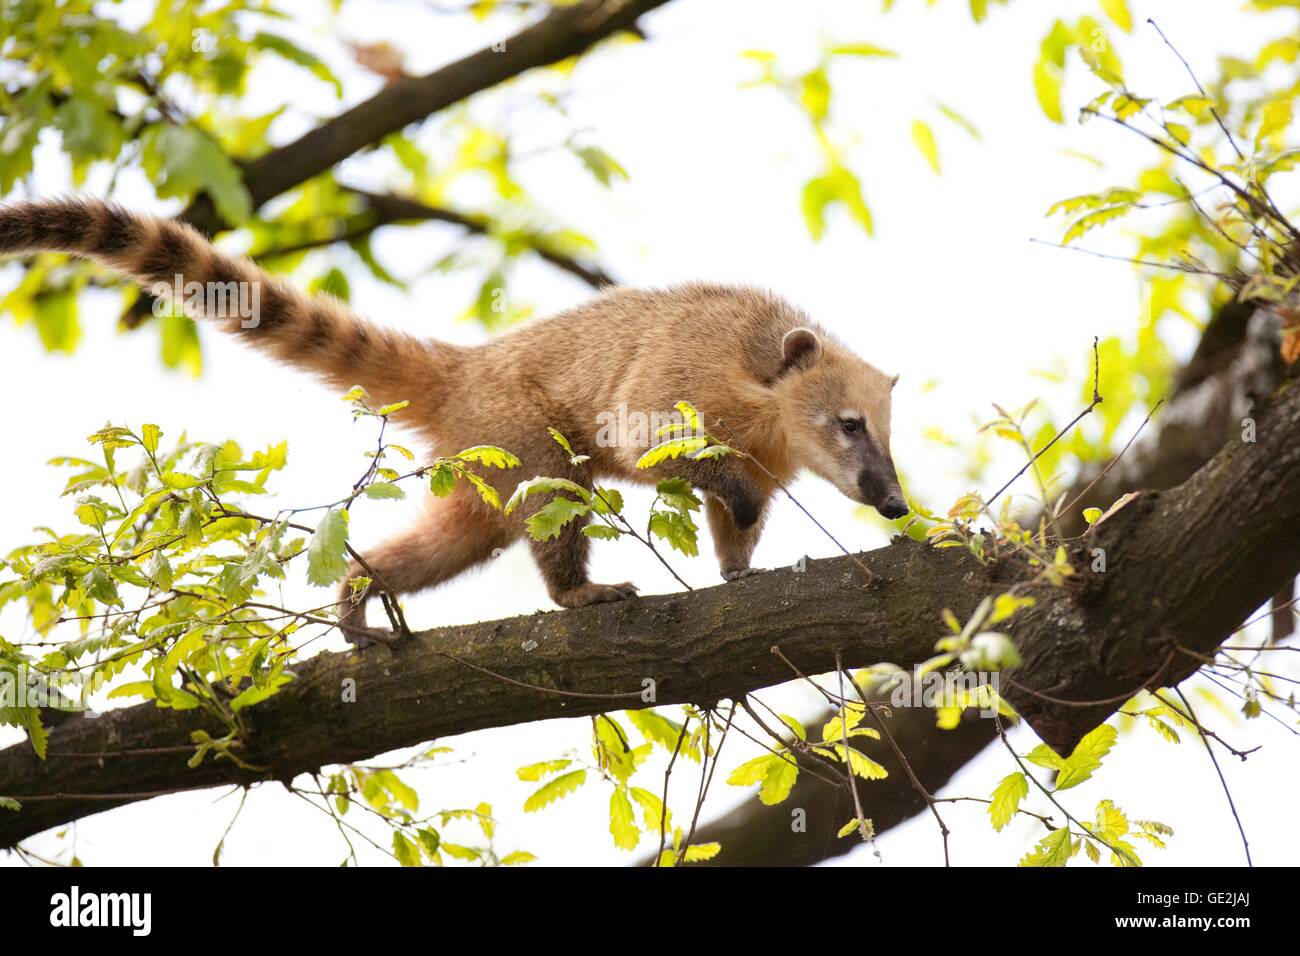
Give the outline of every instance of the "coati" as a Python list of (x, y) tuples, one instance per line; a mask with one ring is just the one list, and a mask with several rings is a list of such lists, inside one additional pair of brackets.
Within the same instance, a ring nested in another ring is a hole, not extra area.
[[(260, 312), (255, 323), (227, 313), (205, 316), (280, 361), (305, 368), (341, 390), (360, 384), (377, 403), (411, 402), (398, 420), (415, 430), (441, 455), (483, 444), (498, 445), (521, 458), (522, 467), (485, 476), (505, 498), (526, 475), (560, 476), (589, 487), (598, 476), (652, 483), (667, 476), (683, 477), (700, 490), (724, 579), (751, 574), (750, 561), (771, 497), (781, 484), (805, 468), (828, 480), (852, 500), (873, 506), (891, 520), (908, 512), (889, 451), (892, 378), (867, 363), (781, 298), (754, 288), (693, 283), (667, 289), (616, 288), (550, 318), (533, 321), (476, 347), (463, 347), (370, 324), (330, 296), (308, 296), (244, 258), (223, 254), (189, 226), (88, 199), (12, 203), (0, 208), (0, 255), (54, 250), (96, 260), (150, 288), (177, 283), (257, 283)], [(534, 495), (512, 516), (494, 510), (463, 484), (447, 498), (428, 497), (423, 513), (405, 531), (364, 556), (383, 586), (396, 593), (414, 592), (453, 578), (524, 535), (523, 519), (545, 501)], [(599, 415), (624, 406), (648, 416), (683, 400), (698, 408), (707, 429), (746, 453), (708, 460), (670, 459), (648, 470), (635, 467), (645, 447), (606, 446), (593, 441)], [(576, 520), (550, 541), (528, 541), (552, 599), (564, 608), (625, 599), (637, 593), (634, 584), (594, 584), (587, 574), (588, 538)], [(354, 642), (381, 635), (365, 626), (364, 597), (341, 612), (340, 627)], [(591, 460), (578, 467), (547, 433), (554, 426)], [(350, 590), (346, 579), (339, 598), (347, 602)], [(363, 572), (354, 562), (348, 580)]]

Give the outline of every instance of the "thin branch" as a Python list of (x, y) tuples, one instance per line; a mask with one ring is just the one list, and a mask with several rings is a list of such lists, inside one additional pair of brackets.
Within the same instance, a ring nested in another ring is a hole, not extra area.
[[(1248, 840), (1225, 777), (1220, 767), (1207, 736), (1203, 732), (1201, 736), (1224, 791), (1241, 837), (1248, 867), (1253, 867)], [(1202, 726), (1197, 719), (1188, 699), (1181, 688), (1174, 688), (1186, 710), (1188, 715), (1198, 728)]]

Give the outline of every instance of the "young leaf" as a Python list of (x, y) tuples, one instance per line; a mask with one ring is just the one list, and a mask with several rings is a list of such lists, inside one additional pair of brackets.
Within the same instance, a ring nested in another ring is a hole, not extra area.
[(994, 831), (1000, 831), (1016, 815), (1021, 801), (1028, 793), (1028, 781), (1024, 774), (1018, 771), (1005, 777), (994, 789), (988, 811)]
[(319, 524), (308, 548), (308, 582), (318, 586), (328, 586), (342, 579), (349, 567), (346, 549), (348, 530), (348, 511), (342, 508), (331, 508)]
[(551, 803), (564, 798), (574, 792), (585, 783), (587, 774), (586, 769), (580, 769), (563, 775), (548, 782), (528, 797), (524, 804), (524, 811), (531, 813), (541, 809)]

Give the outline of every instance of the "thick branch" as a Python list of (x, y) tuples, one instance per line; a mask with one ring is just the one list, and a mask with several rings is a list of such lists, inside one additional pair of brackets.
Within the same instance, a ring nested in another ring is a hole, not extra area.
[[(614, 33), (634, 28), (638, 18), (668, 0), (584, 0), (571, 6), (555, 6), (547, 16), (497, 45), (479, 51), (421, 77), (409, 77), (389, 84), (369, 99), (341, 113), (292, 142), (242, 164), (243, 179), (255, 210), (271, 199), (325, 171), (357, 151), (380, 143), (385, 137), (469, 97), (537, 67), (549, 65), (580, 54)], [(228, 228), (209, 197), (203, 193), (180, 214), (179, 218), (210, 236)], [(539, 255), (596, 286), (607, 284), (608, 276), (539, 247)], [(132, 329), (147, 319), (152, 309), (152, 297), (142, 294), (121, 318), (125, 326)], [(456, 223), (469, 228), (469, 221)]]
[[(1059, 519), (1067, 535), (1078, 535), (1086, 529), (1080, 513), (1087, 507), (1107, 508), (1127, 491), (1144, 488), (1167, 489), (1187, 479), (1231, 439), (1241, 439), (1242, 421), (1261, 396), (1266, 396), (1280, 384), (1284, 371), (1279, 357), (1280, 325), (1276, 315), (1231, 301), (1217, 308), (1191, 361), (1178, 375), (1172, 394), (1131, 450), (1101, 475), (1102, 465), (1082, 473), (1064, 499), (1078, 503)], [(719, 841), (725, 848), (714, 865), (809, 865), (853, 848), (853, 840), (817, 839), (790, 830), (783, 807), (769, 808), (754, 799), (699, 829), (700, 842)], [(990, 721), (965, 721), (955, 732), (937, 729), (932, 712), (914, 708), (896, 709), (889, 719), (892, 730), (926, 789), (934, 793), (996, 736)], [(879, 834), (926, 808), (924, 802), (902, 774), (896, 774), (868, 789), (866, 810)], [(808, 834), (834, 832), (843, 821), (844, 795), (811, 775), (802, 775), (787, 803), (807, 809)], [(853, 745), (894, 772), (894, 756), (884, 744), (860, 737)], [(829, 710), (810, 722), (815, 725), (834, 716)], [(1290, 615), (1278, 615), (1277, 620), (1290, 623)]]
[[(638, 18), (668, 0), (587, 0), (573, 5), (556, 6), (545, 17), (496, 46), (486, 48), (427, 74), (390, 83), (369, 99), (349, 109), (293, 141), (244, 164), (244, 180), (255, 209), (275, 197), (325, 171), (362, 148), (379, 144), (385, 137), (469, 97), (537, 67), (549, 65), (580, 54), (607, 37), (633, 26)], [(205, 196), (192, 204), (181, 217), (209, 235), (225, 227)]]
[[(417, 200), (390, 193), (373, 193), (353, 188), (346, 189), (364, 202), (366, 210), (344, 221), (342, 229), (331, 235), (265, 249), (254, 253), (254, 260), (260, 261), (363, 239), (382, 226), (423, 222), (439, 222), (456, 226), (473, 235), (491, 236), (495, 228), (489, 219), (423, 203)], [(545, 234), (533, 233), (523, 237), (529, 248), (542, 259), (597, 289), (616, 284), (616, 280), (597, 265), (584, 263), (555, 247)]]
[[(1011, 571), (983, 565), (962, 549), (937, 550), (902, 539), (861, 557), (879, 580), (863, 586), (860, 568), (849, 558), (812, 562), (804, 573), (783, 570), (706, 590), (425, 632), (393, 651), (376, 647), (362, 654), (322, 654), (299, 665), (295, 682), (253, 710), (244, 759), (265, 769), (256, 773), (213, 762), (189, 770), (183, 754), (156, 751), (183, 743), (203, 721), (195, 712), (173, 713), (148, 704), (61, 724), (51, 732), (48, 761), (38, 761), (26, 744), (0, 751), (0, 794), (20, 799), (24, 811), (0, 815), (0, 846), (60, 823), (160, 792), (281, 778), (444, 736), (528, 721), (659, 704), (708, 704), (788, 680), (792, 674), (771, 649), (775, 644), (805, 674), (831, 671), (838, 653), (851, 668), (888, 660), (907, 667), (931, 656), (943, 607), (966, 616), (981, 598), (1007, 588)], [(1042, 738), (1063, 752), (1117, 707), (1119, 695), (1135, 692), (1148, 680), (1168, 685), (1186, 677), (1239, 623), (1300, 570), (1300, 386), (1292, 379), (1258, 414), (1257, 442), (1233, 441), (1177, 490), (1141, 496), (1091, 531), (1075, 561), (1085, 567), (1092, 548), (1106, 549), (1107, 571), (1084, 575), (1083, 589), (1038, 588), (1038, 604), (1011, 619), (1025, 661), (1005, 694)], [(347, 679), (356, 681), (356, 703), (343, 703)], [(653, 681), (655, 700), (640, 698), (646, 680)], [(1109, 701), (1078, 707), (1059, 701)]]

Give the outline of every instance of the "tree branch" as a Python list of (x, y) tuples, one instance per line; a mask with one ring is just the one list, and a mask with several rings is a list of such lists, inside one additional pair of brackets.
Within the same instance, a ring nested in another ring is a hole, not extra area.
[[(1071, 513), (1059, 516), (1067, 535), (1083, 533), (1082, 508), (1094, 506), (1106, 509), (1124, 493), (1139, 488), (1169, 488), (1187, 479), (1229, 439), (1241, 439), (1241, 421), (1258, 399), (1275, 389), (1284, 376), (1279, 354), (1279, 324), (1277, 317), (1231, 300), (1216, 310), (1192, 359), (1182, 371), (1158, 419), (1140, 437), (1131, 451), (1099, 477), (1100, 466), (1082, 473), (1066, 497), (1071, 500), (1082, 494)], [(853, 848), (853, 841), (834, 839), (834, 832), (846, 821), (844, 793), (804, 774), (797, 782), (787, 804), (805, 808), (809, 835), (792, 832), (784, 806), (767, 807), (752, 799), (700, 829), (700, 840), (721, 842), (725, 850), (706, 865), (810, 865)], [(920, 708), (896, 709), (889, 719), (892, 731), (928, 791), (935, 793), (997, 737), (990, 720), (966, 720), (954, 731), (937, 729), (933, 713)], [(892, 776), (876, 783), (868, 790), (869, 812), (878, 835), (926, 808), (882, 742), (857, 738), (853, 746), (888, 769)], [(833, 716), (828, 710), (811, 721), (814, 725)], [(1290, 614), (1277, 617), (1290, 624)]]
[[(811, 562), (805, 572), (783, 570), (693, 592), (423, 632), (392, 651), (379, 646), (362, 653), (323, 653), (296, 666), (296, 679), (271, 699), (245, 712), (250, 730), (241, 755), (257, 772), (213, 761), (191, 770), (182, 755), (158, 749), (183, 744), (196, 728), (217, 732), (198, 711), (172, 712), (147, 703), (89, 719), (69, 719), (51, 731), (48, 760), (40, 762), (25, 743), (0, 751), (0, 793), (22, 801), (23, 811), (0, 814), (0, 845), (5, 846), (60, 823), (161, 792), (278, 779), (471, 730), (655, 704), (710, 704), (790, 679), (787, 659), (807, 675), (834, 671), (838, 654), (849, 668), (889, 661), (908, 667), (931, 656), (943, 607), (966, 617), (982, 597), (1002, 592), (1016, 580), (1011, 568), (983, 565), (967, 552), (901, 540), (859, 557), (877, 577), (864, 587), (854, 556)], [(1085, 569), (1092, 548), (1106, 549), (1108, 571), (1083, 574), (1083, 588), (1036, 588), (1038, 603), (1008, 621), (1025, 660), (1005, 694), (1038, 734), (1063, 753), (1118, 706), (1109, 700), (1139, 690), (1147, 681), (1174, 684), (1200, 667), (1195, 653), (1208, 653), (1300, 569), (1300, 386), (1293, 378), (1258, 412), (1256, 442), (1232, 441), (1177, 490), (1144, 494), (1092, 529), (1073, 558)], [(356, 681), (356, 703), (343, 703), (344, 681)], [(645, 680), (653, 681), (655, 700), (641, 698)]]
[[(325, 171), (362, 148), (380, 143), (385, 137), (469, 97), (537, 67), (549, 65), (583, 53), (602, 39), (633, 26), (638, 18), (668, 0), (585, 0), (576, 4), (553, 7), (545, 17), (501, 43), (472, 54), (425, 75), (398, 80), (385, 86), (378, 93), (292, 141), (244, 164), (244, 182), (255, 210), (271, 199)], [(209, 235), (226, 227), (205, 195), (197, 199), (180, 217)]]

